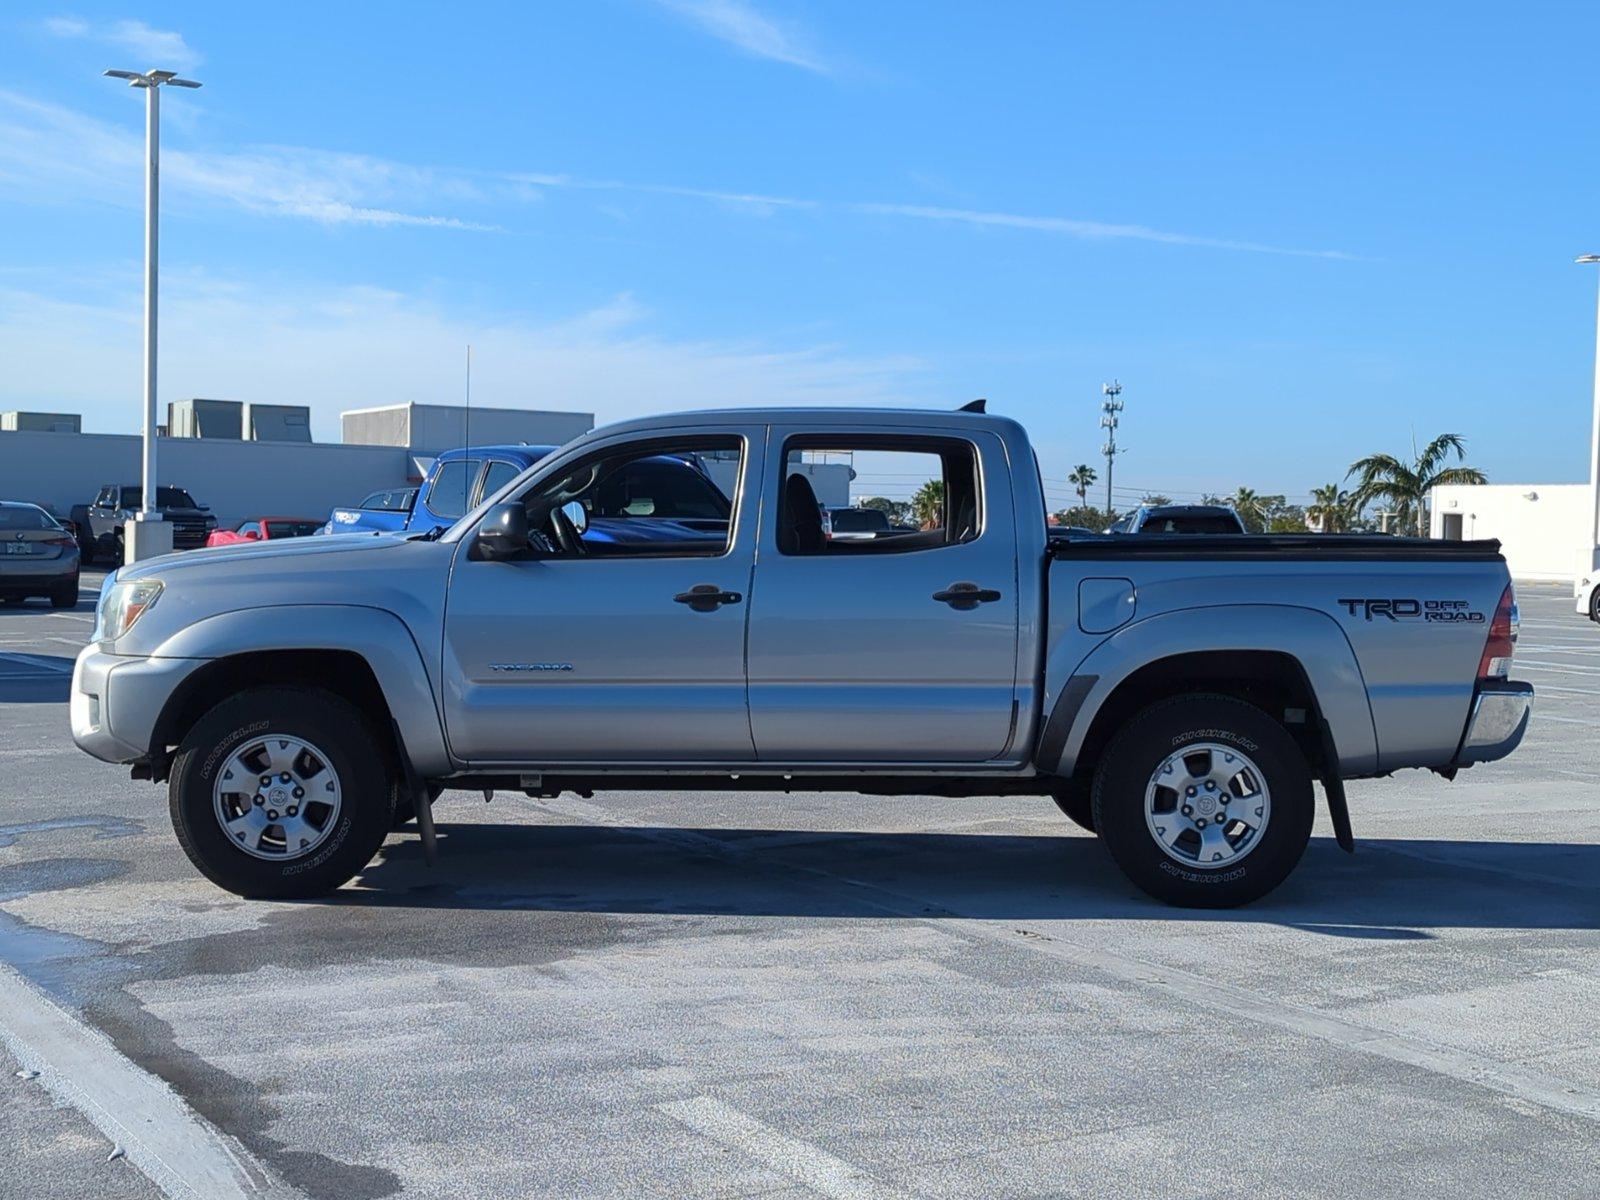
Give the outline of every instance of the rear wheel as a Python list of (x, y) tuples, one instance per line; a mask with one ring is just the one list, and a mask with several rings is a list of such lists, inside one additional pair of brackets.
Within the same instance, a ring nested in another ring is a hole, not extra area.
[(58, 609), (65, 609), (75, 607), (79, 598), (79, 578), (75, 575), (70, 583), (57, 588), (50, 594), (50, 601), (53, 608)]
[(1309, 840), (1314, 814), (1311, 772), (1302, 752), (1283, 726), (1254, 705), (1223, 695), (1195, 694), (1153, 704), (1132, 718), (1108, 745), (1095, 778), (1092, 805), (1097, 833), (1116, 862), (1139, 888), (1167, 903), (1193, 907), (1230, 907), (1258, 899), (1280, 884), (1298, 863)]
[(376, 852), (389, 831), (392, 812), (390, 770), (380, 736), (351, 704), (320, 689), (280, 686), (249, 689), (219, 703), (191, 728), (174, 761), (169, 780), (169, 808), (178, 840), (191, 861), (218, 886), (244, 897), (279, 899), (315, 896), (334, 890), (361, 870)]

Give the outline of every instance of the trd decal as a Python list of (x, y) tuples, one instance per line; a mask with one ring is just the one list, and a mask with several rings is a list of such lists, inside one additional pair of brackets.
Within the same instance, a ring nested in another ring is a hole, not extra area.
[(1345, 607), (1350, 616), (1362, 615), (1366, 621), (1382, 618), (1390, 621), (1417, 620), (1433, 623), (1460, 624), (1480, 624), (1486, 621), (1485, 615), (1479, 611), (1471, 610), (1469, 602), (1462, 600), (1419, 600), (1412, 598), (1340, 598), (1336, 602)]

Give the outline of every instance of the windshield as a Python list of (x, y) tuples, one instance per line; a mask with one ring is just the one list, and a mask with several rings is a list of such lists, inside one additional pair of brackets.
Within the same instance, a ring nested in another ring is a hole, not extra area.
[(312, 536), (321, 526), (322, 522), (291, 520), (287, 521), (274, 520), (266, 522), (269, 537), (274, 539)]
[[(179, 488), (162, 486), (157, 489), (156, 503), (158, 508), (198, 508), (198, 504), (186, 490)], [(121, 493), (121, 508), (134, 509), (141, 507), (142, 497), (142, 487), (123, 487)]]

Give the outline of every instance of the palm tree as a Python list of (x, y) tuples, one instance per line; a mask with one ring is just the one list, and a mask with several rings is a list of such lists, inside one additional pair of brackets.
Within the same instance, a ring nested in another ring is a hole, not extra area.
[(1307, 515), (1319, 521), (1321, 531), (1325, 533), (1346, 532), (1354, 514), (1350, 493), (1342, 490), (1336, 482), (1312, 490), (1313, 504), (1307, 509)]
[(911, 509), (916, 522), (922, 528), (936, 528), (943, 524), (944, 498), (944, 480), (928, 480), (918, 488), (911, 499)]
[(1254, 489), (1242, 486), (1236, 489), (1234, 496), (1227, 501), (1235, 510), (1248, 531), (1253, 532), (1261, 532), (1264, 524), (1262, 502), (1261, 498)]
[(1097, 476), (1095, 469), (1086, 464), (1079, 464), (1067, 475), (1067, 482), (1073, 486), (1080, 500), (1080, 507), (1087, 507), (1086, 499), (1088, 488), (1096, 482)]
[(1488, 482), (1483, 471), (1467, 466), (1443, 466), (1451, 451), (1459, 461), (1465, 458), (1465, 440), (1460, 434), (1440, 434), (1418, 455), (1413, 447), (1414, 460), (1408, 463), (1388, 454), (1369, 455), (1352, 464), (1347, 474), (1358, 476), (1352, 498), (1357, 510), (1375, 500), (1390, 504), (1415, 524), (1417, 536), (1428, 537), (1427, 497), (1433, 488), (1442, 485), (1483, 484)]

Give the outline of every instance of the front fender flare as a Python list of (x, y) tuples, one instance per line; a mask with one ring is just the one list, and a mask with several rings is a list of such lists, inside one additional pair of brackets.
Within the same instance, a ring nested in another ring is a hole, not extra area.
[(1068, 672), (1048, 671), (1050, 677), (1064, 680), (1048, 707), (1050, 712), (1040, 744), (1037, 765), (1042, 773), (1070, 776), (1098, 711), (1121, 684), (1138, 669), (1162, 659), (1198, 652), (1259, 651), (1282, 653), (1296, 661), (1305, 673), (1336, 748), (1339, 776), (1366, 774), (1378, 769), (1377, 737), (1367, 690), (1353, 649), (1338, 623), (1326, 613), (1299, 606), (1242, 604), (1183, 609), (1138, 620), (1102, 641)]
[(406, 623), (388, 610), (352, 605), (286, 605), (237, 610), (202, 619), (184, 628), (152, 651), (152, 658), (222, 659), (235, 654), (280, 650), (333, 650), (357, 653), (372, 670), (388, 704), (404, 748), (419, 775), (426, 777), (448, 774), (454, 769), (445, 745), (439, 708), (421, 650)]

